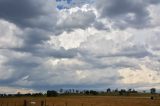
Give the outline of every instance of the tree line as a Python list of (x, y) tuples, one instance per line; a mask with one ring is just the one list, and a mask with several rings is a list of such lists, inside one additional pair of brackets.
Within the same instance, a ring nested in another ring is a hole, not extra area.
[[(95, 97), (95, 95), (104, 96), (127, 96), (136, 95), (140, 94), (138, 95), (148, 94), (144, 91), (145, 92), (139, 92), (133, 89), (131, 89), (125, 90), (127, 89), (122, 89), (118, 90), (118, 89), (113, 90), (109, 88), (107, 89), (105, 90), (107, 91), (103, 91), (89, 90), (84, 90), (68, 89), (69, 90), (62, 89), (58, 90), (60, 91), (53, 90), (49, 90), (45, 93), (32, 93), (22, 94), (19, 92), (16, 94), (0, 94), (0, 97), (40, 97), (45, 96), (49, 97), (64, 96), (73, 96), (71, 95), (84, 96), (86, 95), (90, 96), (94, 95)], [(151, 88), (150, 90), (150, 94), (156, 94), (156, 88)]]

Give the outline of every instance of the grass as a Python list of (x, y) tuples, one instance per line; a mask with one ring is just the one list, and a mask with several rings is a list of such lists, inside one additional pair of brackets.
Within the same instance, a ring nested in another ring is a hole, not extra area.
[[(63, 97), (49, 97), (51, 98), (43, 97), (34, 97), (36, 98), (30, 97), (12, 98), (0, 98), (0, 106), (24, 106), (24, 100), (26, 100), (28, 104), (26, 105), (29, 106), (41, 106), (41, 101), (46, 101), (46, 106), (160, 106), (160, 99), (151, 100), (150, 97), (144, 97), (122, 96), (87, 96), (65, 96)], [(28, 103), (32, 101), (32, 102), (36, 102), (36, 104), (30, 104)]]

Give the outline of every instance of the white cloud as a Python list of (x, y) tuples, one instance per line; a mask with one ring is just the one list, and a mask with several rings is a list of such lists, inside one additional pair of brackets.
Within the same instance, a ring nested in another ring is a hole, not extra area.
[(144, 84), (148, 83), (148, 85), (152, 84), (156, 84), (160, 83), (160, 73), (156, 71), (150, 69), (143, 65), (141, 65), (141, 69), (134, 70), (127, 68), (126, 68), (119, 70), (120, 75), (124, 78), (120, 81), (122, 81), (122, 84)]
[(153, 26), (159, 26), (160, 24), (160, 20), (159, 22), (160, 18), (160, 13), (159, 15), (160, 11), (160, 4), (158, 5), (151, 5), (148, 7), (149, 13), (150, 11), (151, 22)]
[(8, 48), (21, 47), (23, 45), (23, 41), (20, 37), (20, 36), (22, 33), (22, 31), (15, 25), (11, 23), (4, 20), (0, 20), (0, 38), (1, 36), (0, 41), (0, 48)]
[(93, 26), (91, 25), (95, 22), (96, 16), (93, 10), (87, 10), (87, 9), (85, 10), (77, 8), (73, 9), (72, 9), (61, 11), (60, 13), (60, 17), (57, 23), (57, 28), (60, 30), (73, 31), (71, 30), (82, 28), (80, 29), (85, 29), (91, 26)]
[(21, 88), (7, 87), (8, 86), (4, 86), (6, 87), (0, 86), (0, 92), (2, 93), (13, 94), (17, 94), (19, 92), (22, 94), (30, 93), (34, 93), (35, 91), (31, 89)]
[(51, 39), (46, 43), (48, 44), (52, 47), (60, 48), (61, 47), (65, 48), (67, 51), (67, 49), (78, 48), (82, 42), (86, 41), (87, 37), (91, 34), (87, 31), (89, 30), (76, 29), (75, 31), (67, 33), (68, 32), (65, 32), (58, 36), (51, 36)]
[(81, 44), (80, 48), (83, 50), (91, 52), (91, 54), (98, 55), (96, 56), (102, 55), (106, 55), (113, 54), (118, 52), (123, 48), (127, 46), (129, 46), (128, 41), (127, 41), (132, 35), (132, 34), (125, 31), (116, 30), (112, 30), (110, 31), (99, 31), (93, 35), (89, 36), (85, 42)]

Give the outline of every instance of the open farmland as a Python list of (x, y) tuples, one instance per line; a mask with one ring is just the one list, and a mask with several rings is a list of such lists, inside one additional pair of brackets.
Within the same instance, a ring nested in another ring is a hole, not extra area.
[[(71, 96), (67, 97), (54, 97), (46, 98), (42, 97), (29, 98), (31, 97), (25, 98), (24, 97), (18, 98), (0, 98), (0, 106), (43, 106), (41, 105), (46, 106), (160, 106), (160, 99), (151, 100), (150, 97), (125, 97), (115, 96), (117, 97), (109, 96)], [(27, 101), (26, 105), (25, 103), (24, 105), (24, 101)], [(45, 103), (42, 103), (43, 102)]]

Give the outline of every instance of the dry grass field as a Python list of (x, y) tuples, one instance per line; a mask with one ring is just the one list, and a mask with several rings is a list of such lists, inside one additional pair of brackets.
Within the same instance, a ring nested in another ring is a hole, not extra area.
[(108, 96), (70, 96), (68, 97), (60, 97), (42, 98), (38, 97), (32, 98), (23, 98), (25, 97), (17, 98), (0, 98), (0, 106), (24, 106), (24, 100), (28, 101), (26, 106), (41, 106), (41, 101), (46, 101), (46, 105), (43, 106), (160, 106), (160, 99), (151, 100), (150, 97), (122, 97), (114, 96), (116, 97)]

